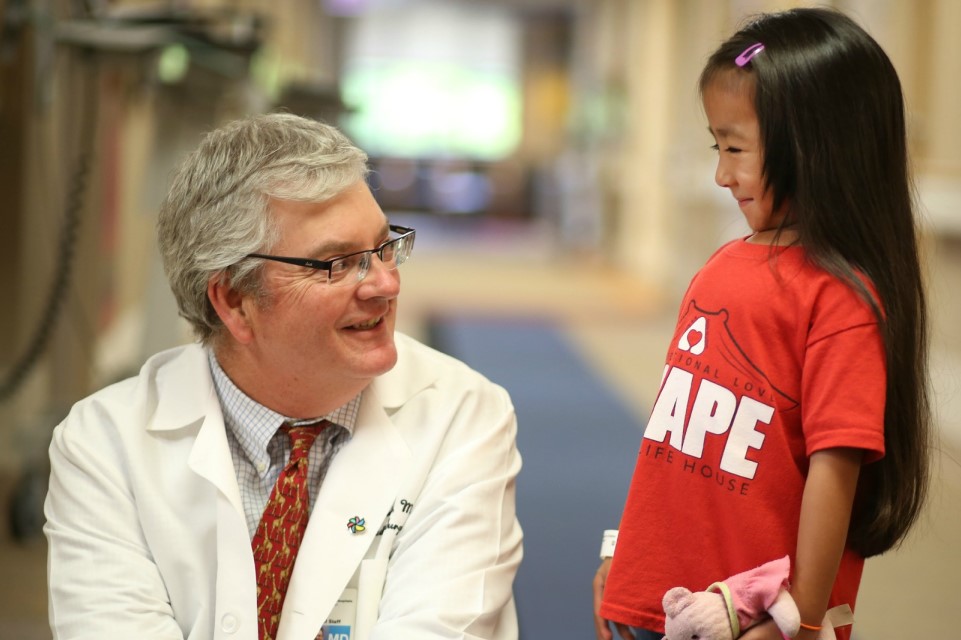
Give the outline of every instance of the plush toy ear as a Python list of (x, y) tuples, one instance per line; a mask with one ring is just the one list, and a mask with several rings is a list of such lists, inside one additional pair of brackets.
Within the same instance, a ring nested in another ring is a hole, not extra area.
[(680, 614), (681, 611), (691, 604), (693, 600), (691, 591), (683, 587), (675, 587), (666, 592), (662, 600), (662, 604), (666, 615), (673, 618)]

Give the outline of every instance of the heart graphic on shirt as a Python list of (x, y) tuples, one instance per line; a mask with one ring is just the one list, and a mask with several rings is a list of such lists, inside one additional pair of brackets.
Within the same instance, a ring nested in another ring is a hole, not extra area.
[(677, 345), (680, 350), (689, 352), (694, 355), (701, 355), (704, 351), (706, 347), (706, 336), (707, 324), (705, 316), (700, 316), (695, 320), (681, 336)]
[[(688, 303), (677, 323), (678, 330), (675, 347), (677, 351), (699, 357), (698, 361), (684, 357), (677, 353), (669, 352), (669, 365), (674, 364), (703, 379), (709, 378), (733, 392), (740, 394), (752, 391), (754, 399), (768, 406), (775, 401), (777, 412), (790, 411), (799, 406), (799, 401), (779, 388), (773, 380), (753, 362), (735, 336), (729, 324), (729, 311), (724, 308), (713, 310), (702, 309), (692, 298)], [(725, 362), (736, 375), (733, 379), (723, 366)], [(708, 346), (712, 352), (705, 358), (700, 357), (708, 352)], [(743, 323), (734, 325), (746, 331)]]

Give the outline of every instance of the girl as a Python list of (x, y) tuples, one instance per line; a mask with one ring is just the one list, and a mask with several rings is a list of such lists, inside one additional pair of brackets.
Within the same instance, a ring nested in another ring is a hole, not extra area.
[[(926, 319), (909, 178), (902, 93), (896, 71), (878, 44), (848, 17), (825, 9), (798, 9), (759, 17), (726, 41), (710, 58), (700, 78), (700, 91), (718, 158), (715, 182), (731, 191), (753, 234), (720, 248), (693, 279), (683, 299), (660, 390), (643, 438), (613, 560), (603, 562), (595, 580), (595, 616), (598, 638), (611, 639), (610, 620), (622, 638), (659, 638), (663, 628), (662, 595), (676, 585), (702, 591), (711, 583), (785, 555), (791, 556), (791, 590), (804, 623), (797, 639), (814, 639), (827, 609), (844, 604), (854, 607), (864, 559), (898, 545), (918, 515), (926, 494), (929, 412), (926, 379)], [(782, 640), (781, 632), (769, 620), (748, 630), (741, 638)], [(838, 637), (849, 638), (850, 626), (837, 629)]]

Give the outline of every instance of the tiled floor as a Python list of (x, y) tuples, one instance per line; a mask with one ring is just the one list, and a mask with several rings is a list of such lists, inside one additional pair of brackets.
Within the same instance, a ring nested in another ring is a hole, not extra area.
[[(550, 257), (550, 247), (535, 236), (512, 235), (515, 242), (538, 251), (508, 252), (473, 261), (464, 250), (448, 253), (419, 239), (419, 254), (404, 271), (405, 286), (399, 328), (422, 337), (424, 319), (431, 313), (456, 312), (549, 316), (568, 329), (571, 338), (640, 415), (649, 408), (660, 374), (666, 339), (675, 313), (673, 296), (661, 296), (639, 282), (601, 265), (558, 265)], [(955, 320), (961, 313), (961, 244), (945, 243), (935, 255), (932, 288), (936, 313), (934, 353), (935, 388), (948, 435), (941, 442), (932, 497), (925, 518), (901, 549), (868, 562), (858, 609), (858, 640), (916, 637), (933, 638), (957, 637), (956, 622), (957, 595), (953, 588), (961, 566), (961, 423), (961, 336)], [(45, 609), (45, 549), (41, 539), (25, 545), (13, 543), (4, 527), (0, 534), (0, 561), (4, 578), (0, 583), (0, 640), (49, 640)], [(0, 503), (4, 508), (10, 496), (12, 471), (0, 469)], [(590, 616), (589, 585), (585, 585), (584, 616)]]

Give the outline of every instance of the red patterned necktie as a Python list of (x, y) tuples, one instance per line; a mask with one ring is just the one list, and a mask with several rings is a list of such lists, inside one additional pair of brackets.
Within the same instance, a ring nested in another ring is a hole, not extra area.
[(322, 422), (299, 426), (284, 425), (280, 428), (289, 435), (292, 446), (291, 454), (272, 491), (252, 542), (257, 578), (258, 627), (260, 640), (273, 640), (277, 632), (282, 607), (298, 550), (306, 528), (309, 516), (307, 479), (308, 453), (316, 438), (329, 422)]

